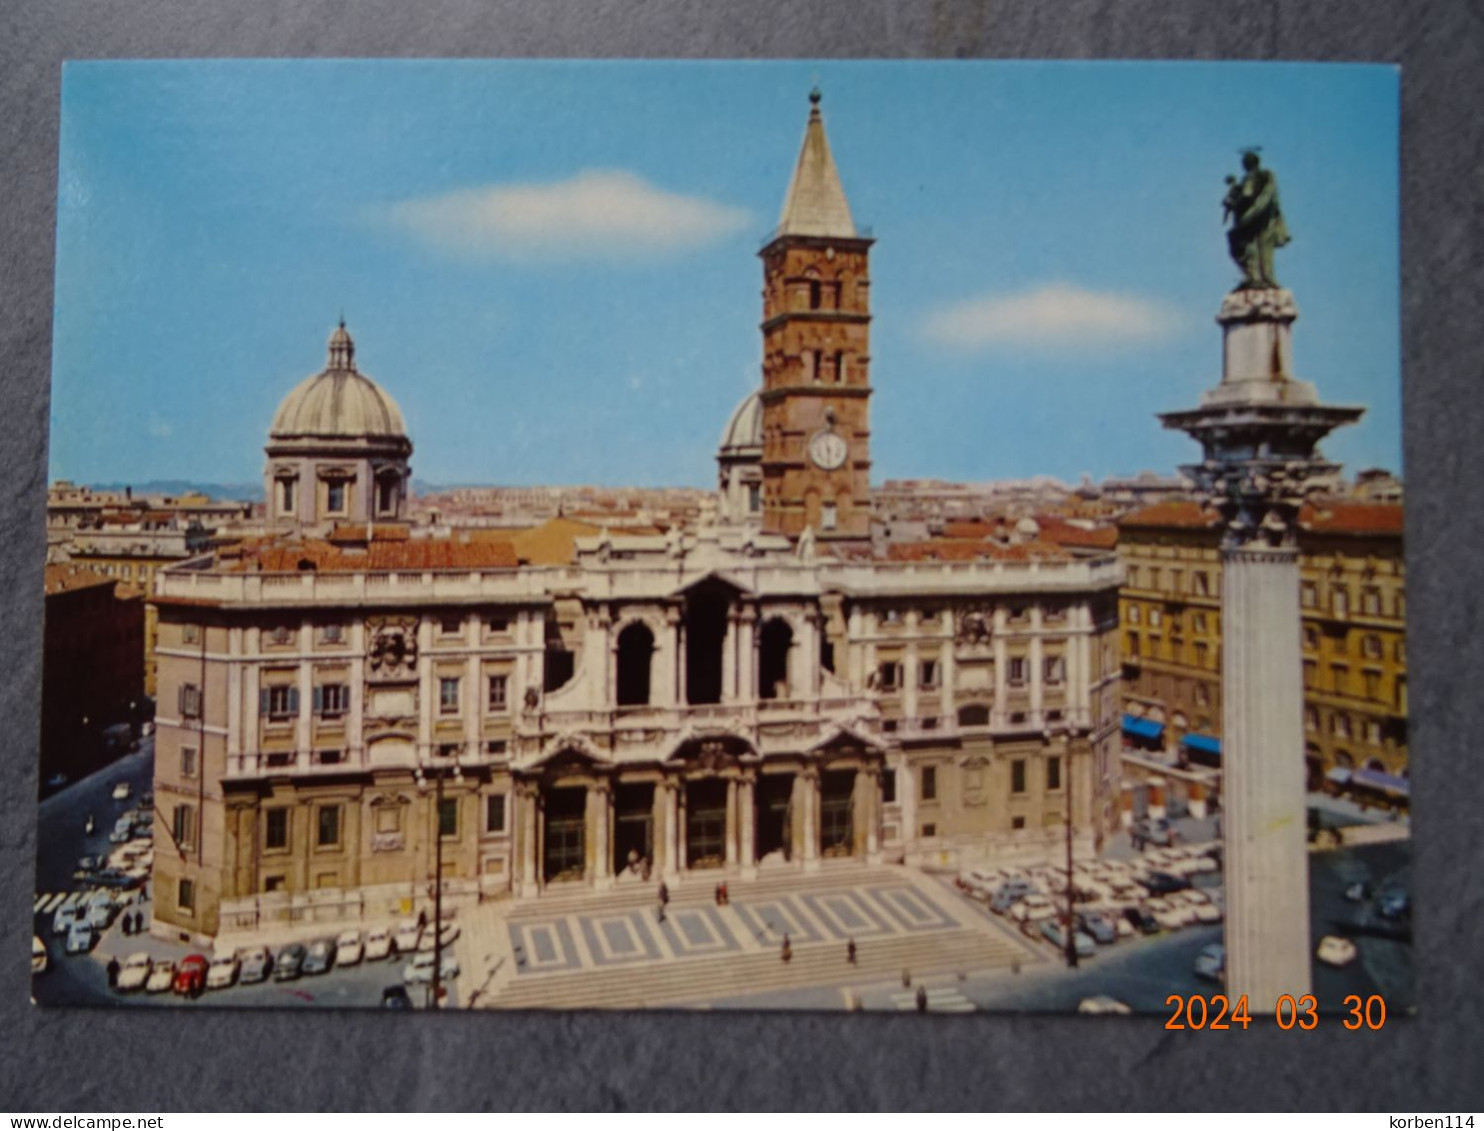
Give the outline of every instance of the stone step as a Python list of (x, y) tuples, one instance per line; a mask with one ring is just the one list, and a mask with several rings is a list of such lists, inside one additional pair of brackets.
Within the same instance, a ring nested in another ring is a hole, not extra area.
[(802, 944), (794, 948), (792, 962), (783, 963), (777, 950), (746, 952), (544, 975), (521, 975), (508, 982), (489, 1000), (493, 1008), (547, 1008), (580, 1007), (622, 1008), (701, 1002), (750, 993), (810, 986), (890, 980), (899, 977), (904, 967), (915, 976), (1007, 966), (1031, 958), (1012, 941), (965, 929), (873, 940), (859, 948), (856, 965), (847, 965), (842, 943)]

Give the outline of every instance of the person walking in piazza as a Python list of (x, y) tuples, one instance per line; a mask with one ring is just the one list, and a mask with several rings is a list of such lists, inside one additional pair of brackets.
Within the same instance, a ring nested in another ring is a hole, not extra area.
[(847, 960), (850, 965), (855, 965), (857, 957), (857, 947), (854, 939), (850, 938), (847, 943)]
[(781, 959), (785, 964), (790, 962), (792, 955), (791, 942), (787, 932), (783, 936), (781, 948)]
[(928, 995), (925, 985), (919, 985), (916, 994), (916, 1004), (918, 1012), (926, 1012), (928, 1004)]
[(662, 907), (668, 904), (670, 896), (667, 884), (662, 880), (659, 885), (658, 894), (659, 901)]
[(116, 988), (120, 970), (120, 965), (116, 956), (112, 956), (109, 961), (106, 968), (108, 986), (111, 988)]

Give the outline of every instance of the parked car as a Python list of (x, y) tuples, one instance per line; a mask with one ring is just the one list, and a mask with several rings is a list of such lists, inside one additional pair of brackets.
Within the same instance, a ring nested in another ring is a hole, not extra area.
[(1131, 924), (1134, 929), (1145, 935), (1158, 934), (1162, 928), (1153, 916), (1138, 907), (1130, 907), (1124, 911), (1125, 920)]
[(67, 932), (64, 949), (67, 956), (88, 953), (96, 943), (97, 937), (93, 929), (83, 920), (77, 920)]
[(53, 914), (52, 925), (52, 931), (54, 935), (67, 935), (80, 918), (85, 918), (86, 911), (82, 906), (76, 903), (69, 902), (59, 906)]
[(374, 928), (367, 933), (364, 948), (364, 961), (375, 961), (385, 959), (390, 952), (391, 944), (391, 931), (386, 928)]
[(1184, 877), (1171, 874), (1166, 872), (1155, 871), (1150, 873), (1139, 882), (1153, 895), (1165, 895), (1175, 892), (1189, 890), (1192, 886), (1191, 882)]
[(146, 952), (134, 952), (125, 959), (119, 972), (116, 987), (119, 992), (134, 992), (144, 988), (151, 972), (152, 964), (151, 956)]
[(78, 859), (74, 875), (74, 879), (87, 879), (103, 865), (102, 857), (95, 855), (84, 855)]
[(238, 979), (239, 984), (250, 984), (264, 981), (269, 975), (272, 968), (272, 959), (266, 946), (253, 946), (241, 951)]
[(351, 929), (341, 933), (336, 940), (334, 962), (336, 966), (350, 966), (360, 963), (364, 955), (364, 947), (360, 931), (355, 929)]
[(168, 960), (157, 960), (153, 964), (145, 984), (146, 993), (159, 993), (168, 991), (174, 983), (175, 971), (175, 962)]
[(1175, 839), (1175, 829), (1168, 820), (1161, 818), (1147, 818), (1136, 823), (1133, 830), (1148, 844), (1164, 847), (1173, 846)]
[(212, 958), (206, 976), (205, 986), (209, 989), (219, 989), (231, 987), (237, 980), (240, 970), (240, 963), (235, 954), (222, 954)]
[(273, 963), (273, 977), (275, 981), (284, 981), (297, 979), (301, 975), (307, 949), (301, 943), (290, 943), (280, 949)]
[(1202, 948), (1194, 962), (1193, 971), (1196, 976), (1224, 985), (1225, 975), (1225, 955), (1224, 946), (1219, 943), (1212, 943)]
[(398, 924), (394, 937), (394, 942), (398, 953), (410, 953), (417, 949), (422, 929), (417, 919), (407, 919)]
[(1016, 903), (1023, 899), (1028, 895), (1036, 893), (1036, 887), (1029, 881), (1024, 879), (1008, 880), (994, 894), (990, 901), (990, 910), (1003, 915)]
[(1055, 915), (1058, 911), (1048, 896), (1037, 894), (1030, 894), (1012, 906), (1009, 913), (1011, 918), (1018, 922), (1039, 921)]
[(206, 989), (206, 979), (209, 968), (209, 960), (202, 954), (192, 954), (181, 960), (177, 966), (172, 988), (175, 994), (193, 997), (198, 996)]
[(33, 935), (32, 948), (32, 958), (31, 967), (33, 975), (44, 973), (49, 969), (49, 957), (44, 943), (39, 936)]
[[(1059, 918), (1041, 920), (1040, 929), (1042, 936), (1060, 950), (1065, 948), (1065, 929)], [(1074, 931), (1073, 940), (1078, 957), (1093, 957), (1096, 952), (1096, 945), (1092, 937), (1080, 931)]]
[[(433, 981), (434, 955), (430, 952), (419, 952), (403, 967), (403, 979), (405, 984), (429, 984)], [(453, 954), (445, 953), (439, 968), (442, 980), (452, 980), (459, 975), (459, 966)]]
[(109, 868), (105, 868), (97, 873), (91, 878), (91, 882), (106, 887), (112, 887), (126, 890), (140, 888), (148, 878), (148, 869), (140, 870), (136, 867), (127, 871)]
[(410, 1010), (414, 1007), (411, 999), (404, 987), (400, 985), (385, 987), (382, 993), (381, 1004), (383, 1009), (402, 1010)]
[(131, 784), (127, 781), (119, 781), (113, 788), (111, 796), (113, 800), (118, 801), (126, 800), (131, 796), (132, 790)]
[(1133, 1012), (1128, 1005), (1108, 995), (1101, 994), (1082, 999), (1078, 1006), (1078, 1013), (1092, 1015), (1129, 1015)]
[(1328, 965), (1336, 967), (1343, 967), (1354, 961), (1359, 954), (1354, 942), (1343, 937), (1330, 935), (1322, 938), (1316, 950), (1316, 958)]
[(1382, 890), (1376, 899), (1376, 907), (1378, 912), (1383, 918), (1394, 921), (1402, 919), (1408, 916), (1410, 912), (1410, 900), (1406, 890), (1396, 886), (1392, 886)]
[[(437, 934), (441, 938), (442, 946), (446, 948), (459, 936), (460, 929), (456, 922), (445, 921)], [(419, 941), (417, 950), (422, 951), (431, 951), (435, 949), (435, 935), (430, 924), (428, 929), (425, 929)]]
[(333, 941), (326, 939), (320, 939), (311, 943), (302, 962), (302, 972), (305, 976), (324, 974), (330, 969), (334, 961), (335, 947)]
[(1109, 945), (1116, 941), (1117, 935), (1116, 929), (1108, 916), (1100, 912), (1090, 911), (1084, 911), (1077, 916), (1080, 929), (1092, 938), (1096, 944)]

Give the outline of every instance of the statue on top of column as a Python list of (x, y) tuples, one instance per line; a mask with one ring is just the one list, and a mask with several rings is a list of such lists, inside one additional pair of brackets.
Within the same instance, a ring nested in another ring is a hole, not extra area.
[(1290, 242), (1290, 236), (1281, 211), (1276, 176), (1272, 171), (1261, 167), (1258, 149), (1254, 147), (1242, 151), (1243, 175), (1241, 179), (1231, 176), (1225, 178), (1228, 190), (1224, 199), (1224, 219), (1232, 222), (1227, 234), (1230, 255), (1243, 272), (1243, 279), (1234, 289), (1279, 289), (1274, 270), (1274, 251)]

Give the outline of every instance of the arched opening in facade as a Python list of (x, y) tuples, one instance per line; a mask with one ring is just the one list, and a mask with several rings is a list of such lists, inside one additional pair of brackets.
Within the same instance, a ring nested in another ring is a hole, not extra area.
[(784, 860), (792, 859), (792, 803), (795, 775), (791, 773), (763, 773), (758, 778), (755, 788), (756, 855), (760, 862), (774, 853), (780, 854)]
[(644, 862), (654, 863), (654, 818), (655, 788), (652, 782), (618, 783), (613, 792), (614, 819), (613, 834), (613, 873), (619, 876), (626, 869), (636, 869), (642, 873)]
[(854, 851), (853, 809), (856, 774), (854, 770), (825, 771), (820, 778), (820, 819), (821, 855), (827, 857), (851, 856)]
[(619, 633), (617, 644), (617, 666), (616, 701), (619, 706), (648, 705), (651, 701), (652, 660), (655, 649), (654, 635), (644, 623), (632, 623)]
[(762, 626), (759, 643), (759, 694), (762, 699), (788, 698), (790, 693), (789, 659), (793, 641), (792, 629), (785, 620), (775, 618), (769, 620)]
[(686, 649), (686, 699), (692, 705), (720, 703), (722, 697), (723, 655), (732, 590), (718, 584), (696, 586), (686, 599), (684, 621)]
[(717, 777), (687, 781), (685, 803), (686, 866), (691, 869), (722, 867), (726, 861), (727, 814), (727, 782)]
[(584, 787), (549, 788), (544, 793), (545, 824), (543, 877), (546, 882), (574, 881), (583, 879), (585, 874), (585, 839), (587, 792)]

